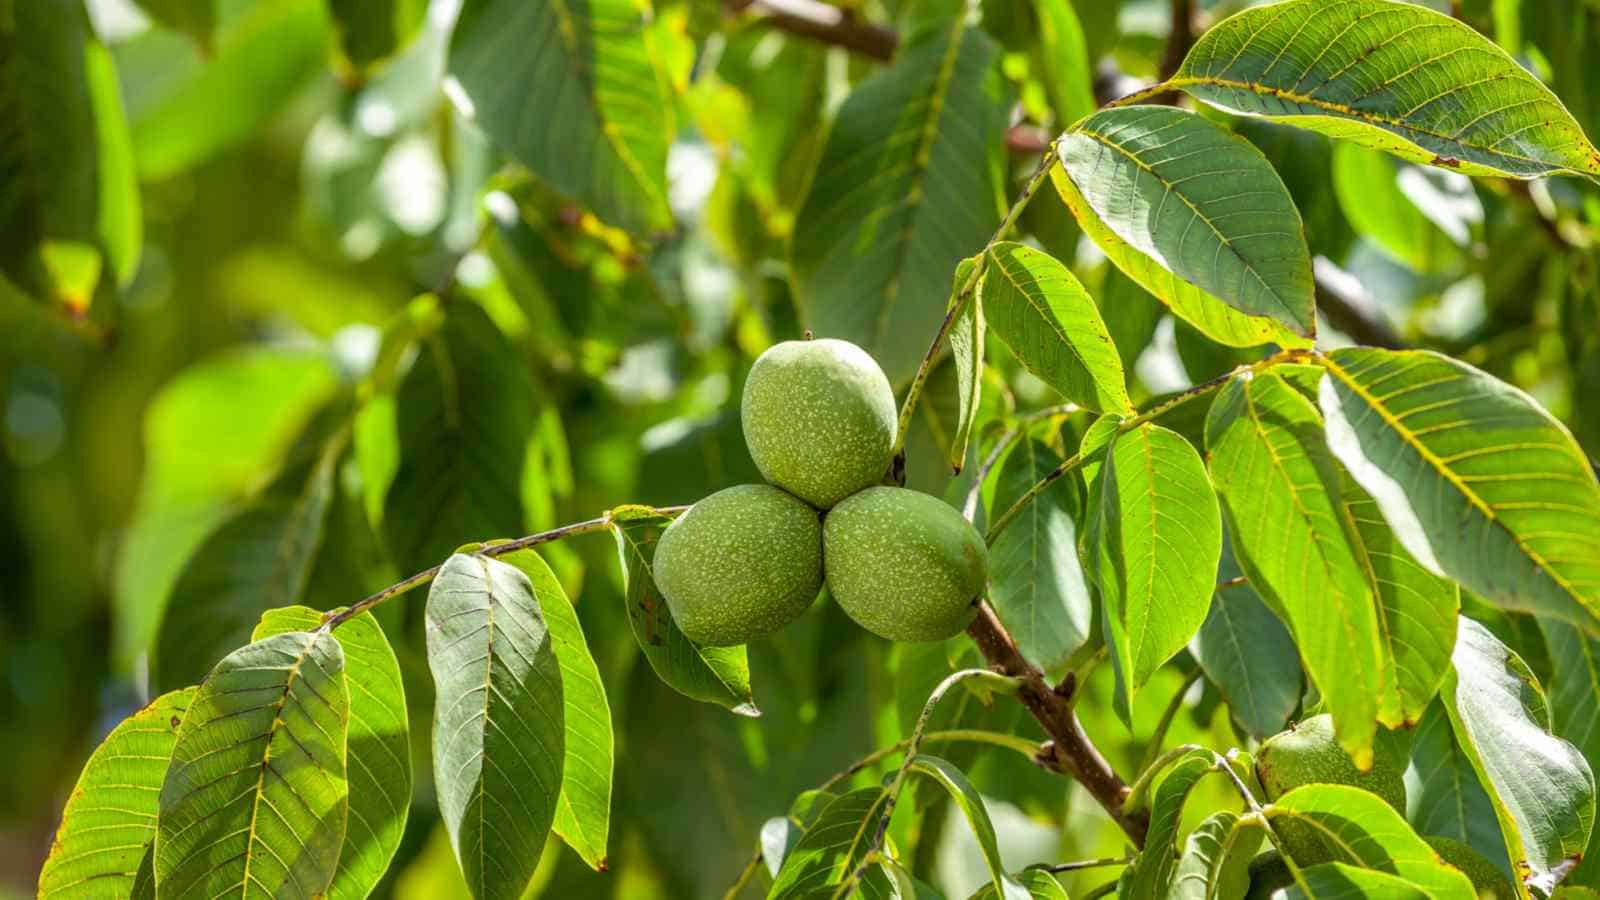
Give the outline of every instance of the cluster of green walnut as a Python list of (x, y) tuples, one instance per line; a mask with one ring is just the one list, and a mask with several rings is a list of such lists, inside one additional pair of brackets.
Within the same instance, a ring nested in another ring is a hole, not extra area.
[(743, 389), (741, 411), (743, 432), (752, 458), (768, 484), (742, 485), (721, 490), (695, 503), (662, 533), (654, 553), (654, 578), (681, 632), (704, 647), (744, 644), (776, 632), (807, 611), (825, 583), (833, 599), (856, 623), (884, 638), (900, 641), (935, 641), (955, 636), (969, 624), (989, 573), (985, 541), (965, 518), (939, 498), (904, 488), (882, 485), (893, 455), (898, 416), (891, 386), (876, 362), (860, 347), (842, 340), (810, 339), (776, 344), (754, 362)]

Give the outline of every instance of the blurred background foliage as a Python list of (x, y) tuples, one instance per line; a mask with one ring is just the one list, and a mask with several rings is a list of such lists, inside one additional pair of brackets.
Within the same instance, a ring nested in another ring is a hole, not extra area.
[[(29, 895), (73, 776), (102, 734), (157, 691), (197, 680), (272, 605), (340, 606), (439, 561), (460, 543), (548, 528), (627, 502), (681, 504), (756, 475), (739, 434), (736, 399), (750, 359), (816, 320), (791, 287), (788, 250), (834, 116), (854, 86), (884, 67), (879, 60), (784, 33), (766, 17), (709, 0), (660, 0), (645, 18), (644, 56), (608, 72), (610, 114), (647, 158), (636, 169), (572, 127), (569, 146), (542, 144), (508, 109), (559, 117), (572, 85), (532, 64), (527, 47), (492, 40), (517, 3), (403, 0), (0, 0), (0, 735), (0, 895)], [(828, 603), (750, 655), (760, 719), (738, 718), (678, 696), (648, 672), (628, 632), (613, 545), (587, 537), (548, 554), (575, 598), (611, 696), (619, 749), (611, 875), (594, 876), (572, 852), (548, 852), (534, 891), (544, 896), (718, 897), (754, 853), (759, 825), (848, 762), (899, 737), (966, 644), (891, 647), (854, 627)], [(1575, 181), (1475, 183), (1264, 122), (1232, 123), (1277, 164), (1303, 212), (1322, 291), (1345, 313), (1324, 336), (1439, 347), (1530, 391), (1600, 455), (1600, 308), (1595, 277), (1600, 191)], [(969, 214), (992, 222), (1035, 162), (1040, 140), (1109, 97), (1156, 76), (1173, 21), (1168, 0), (982, 0), (982, 24), (997, 57), (991, 114), (1006, 136), (983, 161), (994, 187)], [(1136, 401), (1217, 375), (1247, 357), (1203, 340), (1104, 262), (1051, 197), (1025, 215), (1022, 231), (1076, 267), (1099, 301), (1133, 377)], [(991, 799), (1010, 865), (1121, 853), (1121, 836), (1075, 786), (1008, 755), (957, 759)], [(1580, 0), (1468, 0), (1434, 5), (1467, 18), (1553, 86), (1592, 136), (1600, 125), (1600, 5)], [(1117, 770), (1134, 772), (1160, 719), (1173, 715), (1169, 742), (1241, 745), (1245, 734), (1186, 655), (1142, 692), (1131, 735), (1111, 713), (1108, 666), (1094, 671), (1080, 714)], [(459, 879), (428, 794), (427, 728), (415, 728), (419, 802), (384, 894), (412, 898), (452, 897)], [(899, 841), (921, 828), (917, 868), (960, 897), (985, 876), (961, 820), (932, 805), (919, 826), (901, 816)], [(910, 485), (955, 499), (967, 491), (943, 463), (954, 373), (938, 368), (910, 439)], [(384, 608), (414, 707), (428, 708), (418, 594)], [(855, 0), (851, 14), (904, 35), (958, 7), (949, 0)], [(990, 401), (1011, 413), (1060, 402), (995, 347)], [(1014, 704), (986, 709), (974, 699), (940, 716), (1032, 732)], [(1081, 417), (1035, 419), (1035, 435), (1067, 453), (1085, 423)], [(1532, 662), (1541, 659), (1538, 630), (1499, 614), (1499, 631)], [(917, 359), (931, 334), (901, 328), (878, 355)], [(940, 310), (955, 257), (917, 275), (939, 291), (916, 301)], [(1246, 3), (1197, 3), (1202, 26)], [(476, 36), (446, 65), (455, 20)], [(573, 201), (571, 183), (590, 184), (591, 209)], [(1088, 872), (1068, 887), (1092, 888), (1108, 876)]]

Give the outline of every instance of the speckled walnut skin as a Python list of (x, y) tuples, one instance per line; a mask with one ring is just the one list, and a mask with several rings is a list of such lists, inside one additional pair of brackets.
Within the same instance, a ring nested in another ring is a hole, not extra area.
[(824, 557), (827, 582), (837, 604), (859, 624), (881, 637), (901, 641), (936, 641), (957, 635), (974, 619), (974, 601), (983, 591), (988, 575), (987, 550), (980, 534), (954, 509), (933, 496), (903, 488), (879, 486), (866, 489), (838, 504), (827, 516), (824, 526)]
[(740, 645), (770, 635), (800, 616), (812, 604), (822, 585), (822, 535), (818, 512), (788, 493), (767, 485), (740, 485), (717, 492), (696, 503), (661, 534), (654, 556), (653, 575), (679, 629), (693, 642), (706, 646)]
[(755, 464), (768, 481), (820, 509), (827, 509), (860, 490), (881, 481), (891, 460), (898, 415), (890, 383), (871, 356), (854, 344), (842, 340), (818, 339), (778, 343), (761, 355), (752, 366), (743, 390), (741, 416), (745, 438)]

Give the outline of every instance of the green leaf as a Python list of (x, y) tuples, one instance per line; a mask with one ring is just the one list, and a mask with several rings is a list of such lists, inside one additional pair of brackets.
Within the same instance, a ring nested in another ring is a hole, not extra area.
[(526, 364), (481, 308), (464, 301), (443, 305), (444, 320), (436, 332), (422, 339), (416, 361), (395, 394), (400, 463), (388, 490), (383, 521), (392, 554), (401, 570), (417, 572), (449, 556), (464, 540), (522, 532), (525, 522), (520, 493), (528, 444), (535, 431), (538, 400)]
[(132, 146), (140, 178), (147, 181), (169, 178), (256, 134), (262, 123), (278, 112), (312, 79), (323, 72), (331, 34), (324, 0), (282, 0), (254, 6), (227, 29), (227, 36), (207, 61), (142, 105), (132, 120)]
[(552, 569), (538, 553), (528, 548), (501, 555), (498, 559), (521, 570), (528, 578), (545, 619), (560, 664), (565, 727), (565, 755), (561, 791), (552, 828), (595, 870), (606, 871), (613, 778), (614, 743), (610, 707), (600, 674), (581, 627), (576, 611)]
[(1593, 630), (1600, 605), (1600, 484), (1566, 429), (1524, 393), (1468, 365), (1429, 351), (1392, 351), (1354, 347), (1328, 354), (1319, 399), (1326, 421), (1328, 446), (1377, 504), (1400, 543), (1428, 570), (1451, 578), (1502, 607), (1555, 616)]
[(944, 306), (931, 300), (946, 295), (949, 274), (965, 256), (985, 243), (999, 223), (1006, 158), (1003, 139), (1010, 104), (993, 42), (961, 15), (915, 36), (898, 49), (894, 63), (859, 83), (837, 113), (806, 199), (795, 218), (790, 261), (796, 300), (807, 326), (819, 336), (847, 339), (867, 348), (897, 386), (912, 376), (943, 316)]
[(679, 631), (650, 571), (656, 541), (670, 520), (645, 507), (625, 507), (613, 510), (612, 521), (625, 581), (628, 619), (637, 644), (661, 680), (680, 693), (695, 700), (718, 704), (740, 715), (759, 716), (751, 690), (746, 648), (742, 647), (698, 647)]
[(1250, 885), (1249, 864), (1264, 836), (1264, 831), (1257, 825), (1240, 821), (1239, 816), (1231, 811), (1219, 811), (1209, 816), (1189, 833), (1172, 878), (1167, 900), (1205, 900), (1245, 896)]
[(249, 641), (252, 627), (264, 611), (300, 602), (321, 543), (334, 489), (334, 473), (349, 436), (342, 429), (326, 440), (314, 458), (290, 465), (263, 494), (218, 528), (196, 551), (177, 578), (161, 624), (153, 667), (155, 683), (168, 690), (201, 680), (213, 664), (232, 649)]
[(117, 665), (126, 666), (154, 642), (162, 613), (173, 584), (196, 549), (259, 484), (260, 474), (280, 468), (287, 450), (315, 412), (325, 406), (338, 388), (338, 376), (331, 360), (323, 353), (254, 345), (199, 362), (170, 380), (150, 403), (143, 420), (143, 471), (134, 517), (123, 540), (114, 576)]
[(1407, 779), (1408, 819), (1419, 834), (1441, 836), (1462, 842), (1493, 862), (1509, 876), (1505, 842), (1500, 833), (1493, 803), (1481, 784), (1471, 762), (1458, 745), (1443, 700), (1436, 700), (1428, 709), (1415, 730), (1411, 750), (1411, 763)]
[(218, 14), (218, 0), (139, 0), (138, 5), (157, 23), (170, 29), (182, 32), (190, 36), (203, 47), (209, 47), (217, 26)]
[[(1231, 585), (1216, 592), (1208, 616), (1189, 646), (1191, 654), (1223, 696), (1234, 719), (1251, 735), (1261, 740), (1282, 730), (1300, 703), (1304, 679), (1296, 646), (1285, 624), (1272, 612), (1248, 583)], [(1231, 546), (1224, 544), (1218, 581), (1229, 581), (1242, 573), (1235, 560)]]
[[(1029, 868), (1011, 875), (1011, 880), (1020, 885), (1032, 900), (1069, 900), (1069, 896), (1055, 875), (1042, 869)], [(968, 900), (1003, 900), (992, 883), (988, 883), (977, 890)]]
[(1093, 112), (1096, 106), (1093, 89), (1095, 60), (1089, 56), (1085, 31), (1071, 0), (1038, 0), (1033, 5), (1036, 13), (1038, 46), (1035, 55), (1039, 70), (1039, 76), (1056, 117), (1058, 128), (1066, 126)]
[[(963, 307), (952, 324), (948, 338), (956, 373), (958, 412), (954, 430), (947, 453), (947, 459), (953, 471), (959, 473), (964, 466), (971, 434), (980, 414), (985, 351), (986, 319), (981, 288)], [(978, 258), (974, 257), (962, 261), (956, 268), (951, 295), (953, 304), (961, 302), (960, 293), (972, 274)]]
[(1340, 863), (1326, 863), (1302, 870), (1296, 888), (1287, 893), (1290, 898), (1308, 898), (1312, 900), (1434, 900), (1433, 895), (1397, 876)]
[[(326, 895), (334, 900), (361, 900), (369, 895), (386, 872), (404, 833), (412, 792), (411, 746), (404, 688), (399, 664), (381, 627), (369, 612), (345, 621), (332, 633), (343, 649), (349, 698), (348, 757), (349, 817), (335, 875)], [(321, 626), (323, 613), (302, 605), (266, 611), (251, 637), (252, 642), (287, 632), (312, 631)]]
[[(1315, 336), (1313, 272), (1301, 220), (1283, 182), (1258, 149), (1199, 116), (1166, 106), (1134, 106), (1104, 110), (1088, 117), (1057, 140), (1060, 165), (1077, 198), (1067, 200), (1086, 229), (1120, 266), (1202, 331), (1224, 343), (1247, 346), (1264, 340), (1242, 342), (1247, 325), (1209, 310), (1200, 312), (1172, 303), (1172, 289), (1160, 290), (1138, 271), (1153, 261), (1178, 280), (1193, 284), (1209, 303), (1218, 299), (1245, 316), (1266, 317), (1297, 336)], [(1087, 220), (1091, 216), (1125, 248), (1104, 242)], [(1116, 258), (1135, 254), (1145, 264), (1131, 268)], [(1274, 340), (1277, 335), (1264, 329), (1259, 334)]]
[(1529, 178), (1565, 172), (1600, 175), (1600, 156), (1558, 98), (1505, 52), (1464, 23), (1419, 5), (1373, 0), (1290, 0), (1240, 13), (1207, 30), (1191, 51), (1170, 83), (1208, 103), (1237, 114), (1265, 116), (1395, 154), (1410, 161), (1445, 166), (1473, 175), (1506, 175)]
[[(456, 88), (452, 98), (465, 115), (476, 120), (495, 142), (551, 185), (583, 204), (609, 223), (638, 232), (666, 230), (672, 223), (666, 192), (666, 166), (672, 105), (647, 27), (651, 14), (649, 5), (628, 0), (470, 0), (463, 5), (449, 50), (449, 76)], [(529, 85), (545, 86), (539, 91), (526, 90)]]
[(329, 6), (345, 57), (357, 67), (369, 66), (395, 53), (415, 37), (427, 7), (421, 0), (330, 0)]
[(1404, 819), (1383, 800), (1370, 792), (1346, 785), (1308, 784), (1286, 793), (1264, 811), (1269, 822), (1277, 828), (1291, 822), (1306, 838), (1319, 841), (1335, 862), (1357, 865), (1397, 876), (1427, 891), (1426, 895), (1441, 900), (1475, 900), (1476, 894), (1469, 880), (1458, 871), (1444, 864), (1430, 846), (1414, 833)]
[(276, 635), (240, 648), (221, 661), (199, 687), (178, 731), (170, 765), (162, 786), (154, 858), (155, 875), (161, 896), (224, 896), (233, 892), (313, 896), (325, 891), (333, 879), (345, 833), (347, 813), (346, 746), (349, 705), (342, 648), (329, 634), (296, 632)]
[(1116, 436), (1100, 469), (1096, 507), (1091, 509), (1087, 549), (1090, 569), (1102, 600), (1105, 634), (1116, 673), (1116, 705), (1126, 724), (1135, 694), (1157, 669), (1186, 645), (1207, 617), (1221, 548), (1222, 532), (1217, 500), (1198, 454), (1181, 436), (1158, 426), (1147, 424)]
[(1397, 182), (1399, 168), (1395, 160), (1381, 153), (1343, 142), (1335, 146), (1333, 152), (1333, 186), (1343, 213), (1357, 233), (1369, 239), (1391, 258), (1419, 273), (1434, 273), (1459, 256), (1449, 239), (1400, 189)]
[(142, 238), (142, 219), (117, 74), (107, 49), (95, 39), (82, 6), (31, 3), (8, 5), (8, 14), (0, 19), (0, 147), (0, 232), (7, 236), (0, 253), (0, 273), (35, 295), (57, 300), (80, 312), (88, 307), (92, 294), (54, 282), (40, 254), (46, 242), (89, 245), (103, 253), (119, 286), (129, 283), (136, 269)]
[(455, 554), (444, 563), (430, 590), (427, 609), (428, 658), (436, 689), (433, 735), (434, 777), (440, 812), (470, 890), (477, 898), (519, 898), (534, 873), (557, 809), (563, 770), (564, 742), (563, 683), (551, 636), (529, 579), (518, 568), (478, 554)]
[(1324, 443), (1315, 406), (1275, 374), (1231, 379), (1213, 403), (1205, 425), (1211, 472), (1226, 510), (1237, 556), (1254, 589), (1283, 616), (1296, 638), (1305, 667), (1333, 716), (1340, 743), (1359, 765), (1366, 765), (1377, 726), (1380, 693), (1386, 689), (1384, 674), (1391, 667), (1381, 640), (1375, 598), (1363, 574), (1354, 537), (1344, 526), (1338, 470)]
[[(991, 604), (1024, 655), (1048, 670), (1062, 663), (1089, 639), (1093, 623), (1093, 601), (1077, 551), (1078, 521), (1081, 507), (1077, 486), (1071, 479), (1058, 478), (1042, 491), (1001, 534), (990, 552)], [(1042, 442), (1029, 438), (1018, 443), (1007, 456), (995, 485), (994, 509), (1005, 510), (1063, 461)]]
[(1386, 666), (1383, 689), (1379, 695), (1378, 719), (1391, 727), (1409, 728), (1421, 718), (1448, 670), (1460, 605), (1459, 586), (1427, 571), (1400, 544), (1374, 501), (1347, 473), (1341, 473), (1342, 507), (1355, 536), (1353, 547), (1376, 603), (1377, 621)]
[(1177, 840), (1185, 803), (1195, 785), (1207, 774), (1213, 771), (1217, 758), (1211, 750), (1195, 749), (1174, 760), (1162, 775), (1151, 796), (1149, 825), (1144, 846), (1127, 874), (1127, 889), (1130, 896), (1156, 898), (1167, 897), (1172, 886), (1177, 864)]
[(872, 833), (888, 802), (888, 792), (879, 786), (856, 789), (834, 799), (826, 805), (785, 858), (768, 895), (768, 900), (785, 900), (830, 896), (833, 890), (862, 866), (872, 837)]
[(1456, 739), (1492, 801), (1513, 869), (1527, 886), (1548, 893), (1587, 846), (1595, 814), (1595, 784), (1591, 769), (1577, 748), (1550, 733), (1550, 713), (1545, 694), (1523, 661), (1477, 622), (1461, 616), (1452, 667), (1441, 692)]
[(986, 267), (979, 288), (985, 318), (1026, 369), (1059, 391), (1065, 398), (1095, 412), (1131, 414), (1134, 410), (1127, 394), (1120, 358), (1094, 301), (1067, 267), (1048, 254), (1017, 243), (1002, 242), (989, 249), (991, 263)]
[(109, 733), (85, 764), (63, 812), (62, 819), (39, 878), (38, 891), (40, 897), (91, 896), (132, 896), (138, 870), (148, 857), (155, 834), (159, 795), (180, 726), (197, 690), (191, 687), (165, 694), (123, 721)]
[(1004, 871), (996, 835), (982, 798), (962, 771), (946, 760), (925, 754), (920, 754), (908, 762), (907, 771), (927, 777), (944, 787), (971, 827), (990, 873), (992, 886), (1004, 900), (1027, 900), (1030, 892)]
[[(1538, 620), (1554, 669), (1551, 681), (1550, 706), (1553, 733), (1578, 748), (1586, 760), (1600, 760), (1600, 641), (1565, 622), (1546, 618)], [(1600, 828), (1594, 828), (1583, 860), (1564, 883), (1600, 887)]]

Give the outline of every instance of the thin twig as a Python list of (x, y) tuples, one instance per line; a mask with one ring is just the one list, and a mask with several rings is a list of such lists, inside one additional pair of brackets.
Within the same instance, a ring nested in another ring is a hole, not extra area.
[[(609, 528), (613, 521), (609, 511), (602, 516), (497, 544), (482, 547), (477, 552), (485, 556), (495, 557), (568, 537), (597, 532)], [(340, 612), (325, 614), (319, 631), (327, 632), (389, 599), (400, 595), (429, 582), (440, 572), (441, 564), (412, 575), (363, 599)], [(671, 518), (687, 510), (687, 506), (656, 508), (657, 513)]]
[(970, 522), (974, 520), (983, 486), (989, 474), (1007, 449), (1023, 432), (1019, 429), (1013, 429), (1003, 434), (975, 472), (975, 477), (963, 505), (963, 516)]
[(1184, 680), (1169, 702), (1152, 734), (1149, 747), (1141, 764), (1141, 772), (1147, 770), (1156, 760), (1167, 733), (1181, 708), (1186, 695), (1204, 673), (1197, 666)]
[(1127, 802), (1129, 807), (1137, 808), (1142, 805), (1144, 796), (1153, 782), (1156, 775), (1183, 756), (1194, 751), (1207, 749), (1198, 744), (1187, 743), (1174, 748), (1145, 763), (1140, 774), (1131, 787)]
[(1129, 865), (1138, 858), (1133, 855), (1119, 857), (1110, 857), (1054, 864), (1043, 866), (1043, 870), (1055, 874), (1078, 871), (1095, 868), (1123, 865)]

